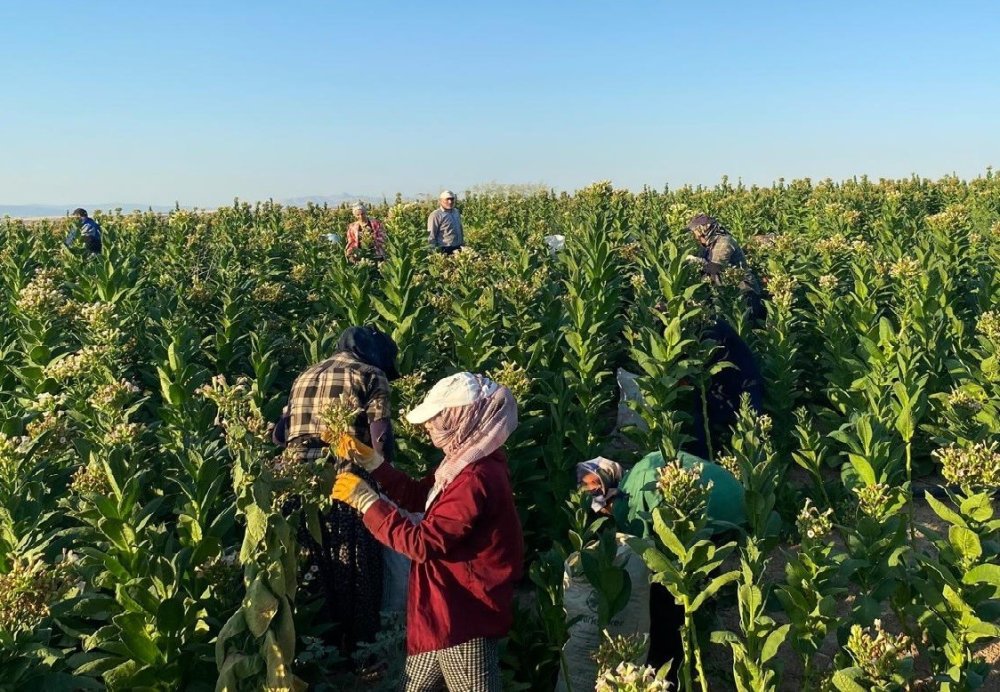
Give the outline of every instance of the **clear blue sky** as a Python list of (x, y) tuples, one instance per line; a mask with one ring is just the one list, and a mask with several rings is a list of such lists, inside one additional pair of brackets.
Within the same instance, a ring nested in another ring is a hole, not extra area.
[(1000, 162), (1000, 78), (996, 50), (1000, 27), (1000, 2), (653, 2), (629, 1), (412, 3), (396, 2), (66, 2), (1, 0), (0, 5), (0, 202), (9, 204), (114, 201), (197, 204), (318, 194), (414, 194), (486, 183), (541, 183), (569, 190), (603, 178), (629, 188), (715, 182), (723, 175), (767, 184), (778, 177), (939, 176), (953, 171), (969, 178)]

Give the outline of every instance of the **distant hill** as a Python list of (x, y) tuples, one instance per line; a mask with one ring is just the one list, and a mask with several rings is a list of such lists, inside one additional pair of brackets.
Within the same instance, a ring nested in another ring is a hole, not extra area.
[(348, 193), (342, 193), (331, 195), (315, 195), (290, 198), (279, 200), (281, 204), (288, 206), (302, 207), (310, 203), (318, 205), (338, 206), (344, 203), (348, 203), (360, 200), (367, 202), (380, 203), (384, 200), (382, 196), (361, 195)]
[(98, 203), (94, 204), (78, 204), (68, 205), (46, 204), (18, 205), (8, 205), (0, 204), (0, 217), (7, 216), (19, 218), (58, 217), (64, 216), (76, 208), (81, 207), (91, 212), (98, 210), (107, 212), (119, 208), (125, 213), (137, 210), (145, 211), (151, 209), (156, 212), (166, 212), (176, 208), (172, 205), (152, 205), (136, 203)]
[[(160, 205), (152, 204), (111, 202), (109, 203), (90, 203), (66, 205), (50, 204), (6, 205), (0, 203), (0, 217), (27, 218), (63, 217), (79, 206), (91, 212), (98, 210), (106, 212), (121, 208), (124, 214), (135, 210), (144, 211), (151, 210), (162, 214), (175, 209), (176, 205)], [(321, 205), (326, 204), (333, 207), (359, 200), (375, 203), (382, 203), (383, 196), (362, 195), (347, 193), (304, 196), (277, 200), (281, 205), (303, 207), (310, 203)], [(195, 206), (181, 204), (182, 209), (191, 209)], [(199, 209), (211, 209), (215, 207), (199, 207)]]

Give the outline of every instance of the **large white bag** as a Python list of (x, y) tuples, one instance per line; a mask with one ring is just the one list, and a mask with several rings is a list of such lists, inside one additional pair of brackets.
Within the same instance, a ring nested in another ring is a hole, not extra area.
[(625, 427), (634, 426), (642, 430), (648, 430), (648, 426), (639, 413), (629, 406), (629, 402), (636, 402), (641, 403), (643, 399), (637, 380), (638, 375), (619, 367), (616, 372), (616, 379), (620, 391), (617, 418), (617, 429), (620, 430)]
[[(566, 561), (564, 576), (564, 604), (567, 620), (582, 616), (569, 628), (569, 638), (563, 649), (566, 670), (560, 670), (556, 688), (557, 692), (593, 692), (596, 686), (597, 664), (592, 658), (603, 640), (603, 634), (598, 625), (598, 595), (583, 574), (578, 553), (573, 553)], [(649, 598), (650, 582), (649, 570), (641, 558), (624, 541), (631, 537), (620, 532), (617, 536), (619, 544), (616, 562), (629, 573), (631, 584), (631, 594), (623, 610), (612, 618), (606, 629), (611, 636), (626, 635), (648, 636), (650, 628)]]
[(544, 236), (544, 240), (548, 247), (551, 255), (555, 257), (558, 252), (564, 249), (565, 245), (565, 235), (556, 234), (552, 235)]

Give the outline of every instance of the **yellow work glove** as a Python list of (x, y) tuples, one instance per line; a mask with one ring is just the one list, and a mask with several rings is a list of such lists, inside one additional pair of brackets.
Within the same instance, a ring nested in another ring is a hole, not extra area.
[(381, 454), (358, 440), (350, 434), (344, 433), (339, 438), (334, 448), (334, 454), (339, 458), (348, 460), (360, 466), (370, 473), (381, 465), (384, 460)]
[(349, 472), (342, 472), (337, 475), (331, 495), (334, 499), (348, 504), (363, 514), (379, 499), (379, 495), (364, 481), (358, 476)]

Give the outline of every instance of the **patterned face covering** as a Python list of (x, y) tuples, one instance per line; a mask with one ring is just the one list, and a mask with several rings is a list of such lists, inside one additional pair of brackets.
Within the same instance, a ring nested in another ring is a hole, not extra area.
[(619, 493), (618, 486), (622, 478), (623, 472), (622, 466), (612, 460), (602, 457), (596, 458), (576, 464), (577, 485), (583, 486), (585, 479), (589, 476), (596, 476), (597, 482), (587, 489), (590, 493), (592, 498), (591, 507), (595, 512), (602, 512)]
[(427, 501), (427, 508), (434, 499), (465, 467), (500, 448), (518, 424), (517, 405), (509, 389), (493, 382), (478, 375), (485, 389), (493, 392), (465, 406), (448, 408), (427, 422), (427, 428), (433, 444), (445, 452), (445, 458), (435, 472), (435, 482)]

